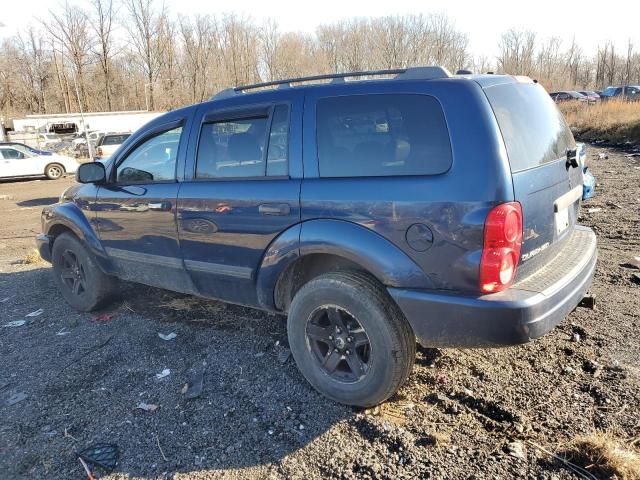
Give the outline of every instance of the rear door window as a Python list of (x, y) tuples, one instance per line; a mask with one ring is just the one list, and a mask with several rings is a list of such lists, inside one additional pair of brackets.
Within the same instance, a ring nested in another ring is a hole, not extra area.
[(487, 87), (485, 91), (494, 112), (504, 140), (512, 172), (516, 172), (532, 168), (557, 160), (566, 156), (567, 150), (575, 148), (575, 142), (572, 134), (567, 126), (561, 113), (540, 84), (526, 84), (518, 83)]
[(321, 177), (354, 177), (440, 174), (448, 170), (453, 162), (449, 135), (441, 105), (434, 97), (426, 95), (404, 94), (375, 94), (332, 97), (319, 100), (317, 106), (317, 152)]
[(196, 164), (196, 178), (202, 179), (225, 178), (246, 178), (272, 176), (283, 176), (288, 174), (288, 152), (289, 108), (285, 104), (275, 106), (272, 110), (256, 117), (214, 121), (203, 125), (200, 134)]

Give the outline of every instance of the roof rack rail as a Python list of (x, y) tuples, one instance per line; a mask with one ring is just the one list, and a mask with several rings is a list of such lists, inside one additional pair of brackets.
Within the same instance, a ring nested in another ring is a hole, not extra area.
[(332, 83), (344, 82), (346, 78), (356, 77), (375, 76), (396, 75), (393, 79), (404, 80), (424, 80), (450, 77), (451, 73), (446, 68), (438, 66), (427, 66), (425, 67), (414, 67), (399, 69), (373, 70), (318, 75), (302, 77), (297, 77), (288, 79), (257, 83), (228, 88), (219, 92), (210, 98), (210, 100), (226, 98), (234, 96), (245, 92), (249, 90), (275, 86), (279, 88), (290, 88), (292, 83), (302, 83), (323, 80), (332, 80)]

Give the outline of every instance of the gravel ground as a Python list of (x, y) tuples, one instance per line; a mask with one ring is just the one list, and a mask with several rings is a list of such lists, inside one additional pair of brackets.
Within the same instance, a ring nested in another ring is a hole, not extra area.
[[(576, 309), (565, 322), (539, 341), (513, 348), (493, 350), (420, 349), (413, 375), (397, 395), (381, 407), (365, 411), (333, 404), (310, 389), (288, 354), (284, 318), (253, 310), (128, 284), (122, 299), (100, 315), (76, 313), (64, 303), (54, 287), (48, 264), (19, 264), (32, 247), (42, 205), (56, 201), (60, 191), (73, 180), (0, 182), (0, 194), (13, 198), (0, 200), (0, 323), (26, 319), (24, 326), (0, 328), (0, 478), (86, 479), (75, 452), (97, 441), (116, 443), (121, 451), (118, 467), (111, 473), (95, 470), (104, 479), (299, 478), (532, 478), (553, 479), (576, 478), (573, 472), (533, 444), (562, 455), (576, 436), (607, 430), (625, 443), (640, 435), (640, 394), (639, 287), (633, 275), (640, 272), (623, 265), (640, 253), (640, 162), (619, 151), (591, 148), (591, 154), (608, 153), (609, 158), (590, 160), (599, 183), (596, 197), (583, 206), (581, 221), (597, 230), (600, 256), (593, 291), (598, 301), (596, 310)], [(188, 399), (182, 388), (204, 371), (204, 387), (198, 398)], [(152, 412), (136, 408), (141, 402), (160, 406)], [(173, 340), (162, 340), (158, 334), (176, 333)], [(167, 368), (171, 372), (162, 379), (155, 376)], [(44, 313), (31, 317), (24, 316), (41, 308)]]

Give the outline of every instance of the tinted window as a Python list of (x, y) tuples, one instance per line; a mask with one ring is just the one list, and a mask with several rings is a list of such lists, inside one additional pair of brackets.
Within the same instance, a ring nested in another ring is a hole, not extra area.
[(177, 154), (182, 128), (180, 127), (152, 137), (134, 149), (119, 165), (117, 169), (117, 180), (121, 183), (146, 183), (158, 181), (168, 181), (175, 180), (175, 169)]
[(567, 149), (575, 147), (575, 142), (571, 133), (567, 126), (561, 113), (539, 84), (510, 84), (490, 87), (484, 90), (492, 106), (504, 140), (512, 171), (515, 172), (538, 166), (566, 156)]
[(4, 159), (23, 159), (26, 157), (25, 153), (12, 148), (10, 149), (4, 149), (0, 150), (2, 152)]
[(101, 144), (102, 145), (119, 145), (123, 143), (130, 135), (107, 135), (103, 137)]
[(324, 177), (380, 176), (399, 175), (426, 175), (443, 173), (450, 167), (452, 160), (450, 141), (441, 106), (434, 97), (423, 95), (380, 95), (359, 95), (327, 98), (319, 101), (317, 107), (317, 143), (320, 174)]
[(288, 174), (288, 143), (289, 121), (288, 107), (284, 105), (278, 105), (274, 110), (270, 133), (267, 160), (267, 176), (283, 176)]
[(262, 117), (203, 124), (200, 136), (197, 159), (196, 178), (221, 178), (244, 177), (256, 177), (265, 175), (264, 153), (268, 123), (268, 117)]

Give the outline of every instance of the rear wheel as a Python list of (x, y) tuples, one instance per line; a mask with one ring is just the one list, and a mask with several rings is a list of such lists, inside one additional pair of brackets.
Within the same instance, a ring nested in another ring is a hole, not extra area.
[(48, 179), (53, 180), (61, 178), (64, 175), (65, 171), (64, 167), (62, 165), (55, 163), (47, 165), (45, 169), (45, 174)]
[(383, 287), (368, 276), (353, 272), (328, 273), (310, 281), (299, 290), (292, 301), (288, 317), (288, 337), (292, 353), (300, 370), (307, 380), (320, 392), (335, 401), (346, 404), (366, 407), (376, 405), (393, 395), (407, 379), (412, 369), (415, 357), (415, 337), (405, 318)]
[(70, 233), (63, 233), (55, 239), (52, 252), (52, 262), (55, 281), (63, 296), (70, 305), (79, 311), (91, 311), (101, 306), (111, 298), (117, 290), (117, 279), (103, 273), (96, 264), (92, 256), (77, 238)]

